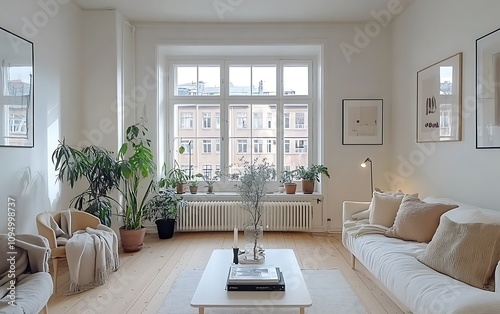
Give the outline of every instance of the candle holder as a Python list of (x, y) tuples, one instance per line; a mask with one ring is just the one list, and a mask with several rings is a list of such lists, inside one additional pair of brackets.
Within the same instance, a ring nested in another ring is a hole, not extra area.
[(233, 247), (233, 264), (238, 264), (239, 262), (238, 258), (239, 254), (239, 248), (235, 247)]

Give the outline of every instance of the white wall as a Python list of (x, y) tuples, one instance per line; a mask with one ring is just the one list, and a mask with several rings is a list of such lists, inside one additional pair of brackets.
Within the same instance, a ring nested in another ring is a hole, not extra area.
[[(124, 124), (123, 109), (125, 101), (133, 102), (130, 93), (134, 85), (134, 61), (133, 28), (120, 13), (114, 10), (84, 10), (83, 15), (83, 37), (82, 70), (83, 111), (79, 145), (95, 145), (103, 147), (117, 154), (123, 140)], [(112, 219), (112, 226), (116, 231), (122, 225), (118, 216), (114, 215)], [(82, 189), (70, 192), (75, 195)], [(118, 193), (114, 192), (113, 197), (118, 198)]]
[[(169, 44), (190, 45), (226, 45), (249, 44), (257, 45), (304, 44), (322, 45), (322, 67), (324, 90), (323, 101), (324, 105), (323, 114), (325, 127), (322, 136), (321, 162), (327, 166), (332, 177), (324, 182), (324, 204), (326, 211), (326, 218), (332, 218), (331, 230), (339, 230), (341, 226), (341, 213), (342, 201), (347, 199), (360, 200), (370, 200), (369, 172), (359, 167), (360, 163), (367, 157), (372, 157), (375, 165), (374, 173), (379, 179), (384, 171), (388, 170), (389, 146), (386, 138), (383, 146), (342, 146), (341, 109), (343, 98), (384, 98), (385, 126), (389, 126), (388, 115), (391, 106), (390, 95), (390, 78), (389, 33), (384, 29), (371, 38), (364, 48), (359, 49), (360, 53), (352, 55), (352, 62), (348, 62), (340, 48), (341, 42), (353, 45), (356, 36), (355, 25), (314, 24), (155, 24), (155, 25), (138, 25), (136, 36), (136, 83), (146, 94), (141, 96), (137, 103), (145, 106), (146, 112), (152, 132), (152, 142), (157, 143), (156, 134), (158, 129), (157, 118), (157, 88), (147, 88), (152, 80), (157, 80), (157, 49), (159, 45)], [(376, 181), (376, 185), (385, 188), (385, 182)], [(139, 115), (143, 114), (143, 109), (138, 107)], [(356, 25), (363, 29), (366, 25)]]
[[(54, 184), (55, 176), (50, 156), (57, 145), (57, 141), (64, 136), (71, 141), (79, 137), (78, 132), (81, 128), (79, 120), (81, 92), (80, 88), (81, 10), (71, 2), (65, 0), (43, 1), (44, 5), (40, 5), (41, 1), (29, 0), (22, 1), (12, 0), (2, 0), (0, 4), (0, 26), (26, 38), (34, 43), (35, 62), (34, 81), (34, 119), (35, 124), (34, 148), (18, 148), (0, 147), (0, 226), (0, 233), (7, 232), (7, 198), (12, 195), (17, 199), (16, 222), (16, 233), (36, 233), (35, 217), (37, 213), (58, 208), (58, 202), (63, 203), (67, 202), (67, 198), (60, 198), (60, 188)], [(22, 173), (30, 172), (28, 188), (23, 191), (20, 186)]]
[[(500, 150), (475, 150), (475, 40), (480, 37), (500, 27), (498, 16), (500, 9), (500, 2), (496, 0), (479, 0), (475, 1), (461, 0), (418, 0), (412, 4), (393, 25), (392, 52), (393, 85), (392, 128), (391, 139), (393, 147), (391, 174), (398, 178), (389, 180), (393, 187), (399, 187), (409, 192), (418, 192), (424, 197), (429, 195), (452, 198), (463, 202), (500, 210), (500, 194), (497, 190), (500, 171)], [(463, 140), (458, 142), (423, 144), (416, 144), (416, 85), (417, 71), (459, 52), (463, 52)]]

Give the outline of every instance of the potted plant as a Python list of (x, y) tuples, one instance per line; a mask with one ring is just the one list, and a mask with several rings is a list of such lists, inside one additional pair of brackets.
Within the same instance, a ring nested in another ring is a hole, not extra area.
[(163, 166), (163, 176), (161, 180), (160, 178), (159, 184), (160, 188), (168, 188), (170, 187), (176, 189), (177, 194), (183, 194), (185, 191), (185, 185), (187, 184), (189, 177), (179, 165), (175, 160), (174, 167), (168, 171), (165, 163)]
[(154, 220), (157, 226), (159, 239), (167, 239), (172, 238), (174, 232), (176, 219), (179, 206), (185, 205), (187, 203), (172, 190), (168, 189), (166, 190), (162, 190), (150, 200), (146, 206), (145, 213), (145, 219)]
[(150, 140), (144, 138), (147, 130), (142, 119), (141, 121), (127, 128), (126, 133), (126, 142), (122, 144), (118, 154), (118, 159), (120, 163), (123, 180), (123, 184), (120, 190), (123, 200), (123, 226), (119, 229), (123, 250), (127, 252), (139, 251), (142, 247), (146, 229), (142, 225), (149, 195), (154, 188), (154, 181), (153, 177), (156, 169), (153, 154), (150, 147)]
[(252, 162), (244, 161), (242, 165), (242, 171), (238, 176), (240, 182), (237, 187), (239, 194), (242, 199), (242, 207), (250, 214), (250, 218), (246, 225), (244, 230), (245, 238), (245, 258), (253, 260), (264, 259), (262, 241), (263, 233), (263, 228), (261, 220), (264, 208), (263, 204), (267, 191), (267, 184), (276, 177), (276, 168), (264, 158), (260, 163), (256, 157)]
[(215, 182), (217, 182), (219, 179), (219, 175), (217, 172), (215, 176), (210, 178), (210, 177), (204, 175), (202, 178), (206, 185), (207, 189), (207, 193), (209, 194), (213, 194), (213, 189)]
[(286, 194), (295, 194), (297, 185), (293, 180), (296, 178), (297, 174), (297, 170), (283, 170), (281, 174), (281, 178), (280, 183), (284, 184), (284, 187)]
[(200, 173), (197, 173), (197, 174), (190, 176), (189, 179), (188, 183), (189, 189), (191, 194), (196, 194), (198, 190), (198, 184), (201, 182), (197, 179), (202, 177), (204, 176)]
[(113, 203), (117, 204), (115, 200), (109, 196), (110, 192), (119, 186), (122, 176), (119, 163), (115, 158), (112, 152), (97, 146), (89, 146), (81, 148), (76, 148), (66, 144), (65, 139), (62, 139), (52, 154), (52, 161), (57, 172), (57, 180), (63, 182), (67, 181), (72, 189), (75, 183), (84, 177), (88, 184), (87, 189), (71, 200), (70, 205), (75, 208), (92, 214), (100, 219), (101, 223), (109, 227), (111, 225), (112, 205)]
[(330, 178), (327, 167), (320, 165), (312, 165), (309, 167), (300, 166), (296, 169), (298, 178), (302, 179), (302, 189), (305, 194), (312, 194), (314, 190), (314, 181), (320, 182), (320, 175), (323, 174)]

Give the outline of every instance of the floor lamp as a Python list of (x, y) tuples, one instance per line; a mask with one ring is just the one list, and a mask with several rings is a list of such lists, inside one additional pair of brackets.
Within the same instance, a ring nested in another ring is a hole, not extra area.
[(370, 180), (371, 186), (370, 184), (371, 190), (371, 194), (372, 194), (374, 190), (373, 187), (373, 163), (371, 159), (370, 158), (366, 158), (364, 162), (361, 165), (361, 167), (365, 168), (366, 167), (366, 163), (369, 162), (370, 166)]

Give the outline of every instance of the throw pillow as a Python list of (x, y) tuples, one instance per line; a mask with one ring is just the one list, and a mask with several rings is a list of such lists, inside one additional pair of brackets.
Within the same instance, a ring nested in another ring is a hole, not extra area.
[(411, 195), (405, 195), (398, 210), (393, 226), (385, 232), (386, 236), (409, 241), (426, 242), (430, 242), (438, 227), (441, 215), (446, 212), (459, 206), (458, 205), (435, 203), (427, 203)]
[(451, 220), (444, 215), (432, 241), (428, 244), (424, 253), (416, 258), (421, 262), (437, 271), (478, 288), (487, 289), (488, 281), (492, 275), (500, 258), (500, 225), (496, 224), (474, 223), (458, 223)]
[(404, 195), (403, 193), (399, 194), (398, 193), (390, 194), (381, 193), (374, 191), (373, 194), (372, 202), (369, 209), (369, 223), (372, 224), (381, 225), (387, 227), (391, 227), (393, 224), (398, 210)]

